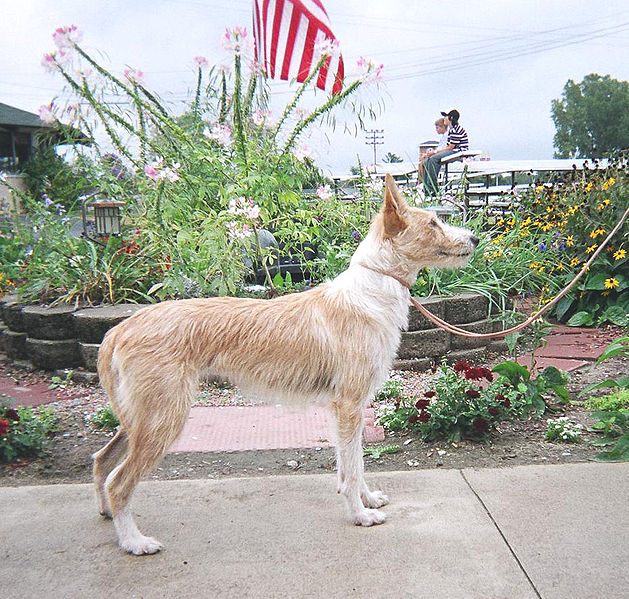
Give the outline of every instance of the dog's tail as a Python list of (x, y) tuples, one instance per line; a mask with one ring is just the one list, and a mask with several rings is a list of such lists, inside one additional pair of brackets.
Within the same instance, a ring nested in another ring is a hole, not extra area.
[(100, 346), (98, 355), (97, 368), (101, 386), (106, 392), (115, 410), (117, 406), (116, 390), (118, 385), (118, 373), (113, 361), (113, 357), (115, 346), (115, 334), (113, 330), (109, 330), (106, 334)]

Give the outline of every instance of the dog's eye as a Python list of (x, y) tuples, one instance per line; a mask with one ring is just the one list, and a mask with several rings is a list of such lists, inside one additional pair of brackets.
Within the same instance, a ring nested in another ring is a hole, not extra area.
[(436, 220), (431, 220), (429, 223), (429, 225), (433, 227), (438, 228), (439, 225), (438, 224)]

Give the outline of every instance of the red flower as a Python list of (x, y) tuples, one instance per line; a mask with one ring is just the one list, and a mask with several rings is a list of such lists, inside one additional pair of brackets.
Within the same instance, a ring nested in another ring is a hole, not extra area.
[(479, 417), (474, 420), (472, 426), (475, 433), (483, 435), (489, 431), (489, 423), (484, 419)]
[(430, 420), (431, 416), (430, 414), (424, 411), (422, 411), (419, 416), (419, 421), (423, 423), (427, 423)]
[(464, 372), (464, 375), (467, 380), (481, 380), (483, 377), (483, 369), (479, 368), (470, 368)]
[(479, 371), (481, 371), (483, 376), (488, 382), (492, 382), (494, 377), (492, 371), (487, 368), (480, 368)]
[(424, 393), (424, 396), (428, 398), (431, 398), (436, 396), (436, 392), (434, 391), (429, 391)]
[(2, 437), (6, 435), (9, 429), (9, 424), (8, 420), (0, 419), (0, 437)]
[(460, 361), (455, 363), (454, 367), (454, 371), (458, 373), (464, 372), (468, 371), (471, 368), (468, 362)]
[(503, 401), (502, 402), (505, 407), (510, 407), (511, 403), (509, 398), (505, 397)]
[(502, 394), (497, 394), (495, 397), (495, 401), (502, 402), (506, 399), (504, 395)]
[(427, 408), (430, 403), (431, 402), (427, 399), (420, 399), (415, 403), (415, 407), (420, 410), (425, 410), (423, 409)]
[(480, 397), (480, 393), (477, 390), (473, 389), (469, 389), (465, 391), (465, 395), (469, 398), (478, 398)]
[(10, 408), (5, 411), (5, 417), (14, 421), (19, 422), (20, 418), (18, 413), (16, 409)]
[(421, 418), (416, 414), (411, 414), (408, 418), (408, 422), (412, 424), (414, 424)]
[(497, 407), (490, 407), (488, 411), (491, 416), (496, 417), (499, 415), (500, 411)]

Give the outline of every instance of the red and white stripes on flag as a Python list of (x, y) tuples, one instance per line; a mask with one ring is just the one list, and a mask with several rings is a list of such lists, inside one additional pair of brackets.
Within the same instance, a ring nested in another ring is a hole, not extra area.
[[(320, 0), (254, 0), (253, 21), (253, 28), (256, 47), (256, 59), (263, 67), (268, 77), (286, 80), (294, 78), (299, 82), (303, 82), (310, 73), (311, 69), (320, 57), (315, 55), (315, 44), (326, 39), (332, 41), (337, 40), (331, 30), (328, 16)], [(338, 52), (326, 59), (319, 73), (316, 83), (317, 87), (324, 90), (331, 85), (333, 94), (339, 93), (342, 89), (344, 73), (343, 57)]]

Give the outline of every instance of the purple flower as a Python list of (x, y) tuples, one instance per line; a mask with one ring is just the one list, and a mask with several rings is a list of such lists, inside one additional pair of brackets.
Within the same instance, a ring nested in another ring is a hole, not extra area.
[(547, 250), (548, 248), (547, 244), (545, 243), (541, 243), (539, 246), (539, 250), (542, 251), (542, 252)]
[(351, 235), (355, 240), (359, 240), (361, 236), (359, 231), (355, 230), (354, 230)]

